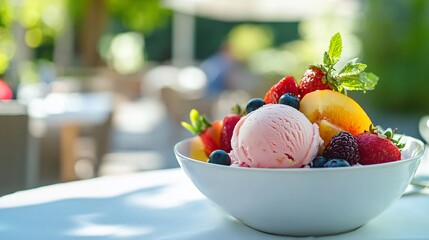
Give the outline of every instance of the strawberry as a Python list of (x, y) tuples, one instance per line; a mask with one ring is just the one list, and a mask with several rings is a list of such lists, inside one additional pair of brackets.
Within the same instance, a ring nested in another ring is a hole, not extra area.
[(197, 110), (192, 109), (190, 113), (190, 117), (191, 123), (183, 122), (180, 124), (185, 128), (196, 135), (198, 135), (203, 143), (205, 151), (208, 157), (212, 151), (220, 149), (220, 144), (221, 134), (223, 126), (223, 122), (218, 120), (211, 123), (205, 118), (205, 116), (199, 114)]
[(294, 77), (290, 76), (286, 76), (280, 80), (277, 84), (273, 85), (269, 91), (266, 94), (264, 98), (264, 102), (267, 104), (274, 103), (272, 104), (277, 104), (281, 96), (286, 93), (291, 93), (295, 95), (296, 96), (298, 96), (298, 88), (295, 80)]
[(241, 116), (236, 114), (229, 114), (224, 117), (223, 122), (223, 126), (221, 134), (221, 139), (220, 143), (221, 149), (228, 153), (232, 150), (231, 145), (231, 140), (234, 128), (237, 123), (241, 118)]
[(367, 165), (384, 163), (388, 162), (397, 161), (401, 159), (401, 154), (400, 150), (404, 147), (404, 144), (399, 144), (400, 138), (396, 140), (392, 138), (395, 131), (389, 129), (382, 134), (378, 134), (371, 126), (370, 128), (370, 132), (366, 132), (359, 135), (357, 137), (360, 159), (359, 163), (363, 165)]
[(367, 65), (362, 63), (357, 62), (357, 58), (351, 60), (346, 63), (340, 71), (336, 72), (335, 66), (338, 62), (342, 53), (342, 41), (341, 36), (338, 32), (330, 40), (329, 50), (324, 53), (323, 64), (313, 65), (308, 68), (298, 84), (299, 92), (299, 97), (302, 99), (306, 94), (317, 90), (330, 89), (341, 92), (345, 94), (350, 90), (360, 90), (362, 91), (373, 90), (378, 81), (378, 77), (372, 73), (365, 72)]
[(209, 126), (203, 131), (198, 135), (201, 139), (204, 145), (204, 149), (208, 156), (209, 155), (212, 154), (210, 153), (216, 150), (221, 149), (220, 138), (221, 138), (222, 126), (223, 125), (222, 121), (216, 120)]
[(308, 68), (304, 74), (298, 85), (300, 98), (304, 97), (306, 94), (317, 90), (331, 89), (331, 88), (328, 83), (324, 80), (325, 74), (320, 67), (313, 66), (309, 68)]
[(228, 153), (232, 150), (231, 144), (231, 140), (233, 133), (233, 131), (236, 125), (243, 115), (245, 115), (245, 111), (237, 104), (237, 105), (233, 106), (231, 110), (232, 113), (227, 115), (223, 118), (223, 126), (221, 134), (221, 139), (220, 143), (221, 149)]

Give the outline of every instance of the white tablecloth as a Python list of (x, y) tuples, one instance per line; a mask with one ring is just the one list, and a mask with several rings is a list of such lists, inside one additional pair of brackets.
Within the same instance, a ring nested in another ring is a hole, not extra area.
[[(53, 185), (15, 193), (0, 198), (0, 239), (14, 240), (19, 239), (31, 240), (70, 239), (172, 239), (176, 240), (187, 239), (244, 239), (248, 240), (273, 239), (295, 239), (290, 237), (283, 237), (263, 233), (248, 227), (221, 211), (202, 195), (192, 184), (181, 169), (167, 169), (122, 176), (104, 177), (88, 180)], [(429, 239), (429, 194), (418, 194), (403, 197), (394, 203), (389, 209), (366, 225), (352, 232), (340, 235), (321, 238), (328, 239)]]

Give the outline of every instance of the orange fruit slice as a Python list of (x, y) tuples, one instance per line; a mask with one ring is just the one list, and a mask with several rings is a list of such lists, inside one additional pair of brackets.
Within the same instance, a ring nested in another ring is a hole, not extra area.
[(324, 141), (324, 145), (326, 148), (332, 137), (342, 131), (346, 131), (356, 136), (365, 131), (369, 131), (369, 126), (372, 124), (370, 119), (367, 114), (359, 104), (351, 98), (341, 93), (330, 90), (319, 90), (307, 94), (303, 97), (300, 103), (300, 110), (312, 123), (316, 123), (319, 127), (320, 136)]
[(205, 162), (209, 161), (208, 160), (208, 157), (205, 151), (203, 142), (202, 141), (198, 135), (191, 140), (189, 150), (189, 156), (190, 158)]

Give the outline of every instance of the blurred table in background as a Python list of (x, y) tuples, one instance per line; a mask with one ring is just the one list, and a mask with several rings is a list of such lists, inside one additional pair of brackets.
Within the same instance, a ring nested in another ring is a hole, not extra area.
[(30, 132), (37, 140), (38, 155), (40, 160), (39, 165), (39, 184), (48, 184), (60, 181), (66, 181), (92, 177), (97, 175), (101, 160), (104, 154), (108, 151), (114, 104), (114, 100), (111, 93), (98, 92), (96, 93), (54, 93), (48, 94), (44, 99), (36, 99), (30, 102), (28, 107), (28, 111), (30, 118)]

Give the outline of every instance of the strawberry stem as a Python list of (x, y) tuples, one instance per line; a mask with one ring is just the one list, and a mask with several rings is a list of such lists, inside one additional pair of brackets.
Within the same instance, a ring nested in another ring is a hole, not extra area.
[(405, 143), (401, 143), (401, 140), (404, 135), (403, 134), (401, 135), (396, 139), (394, 137), (397, 133), (397, 128), (396, 128), (392, 130), (392, 128), (387, 128), (387, 129), (383, 131), (383, 129), (379, 126), (375, 127), (371, 124), (369, 128), (370, 129), (369, 132), (377, 134), (380, 138), (387, 139), (391, 140), (398, 148), (400, 151), (405, 147)]
[(196, 109), (192, 109), (190, 112), (190, 123), (185, 122), (181, 122), (181, 125), (186, 129), (193, 133), (193, 134), (198, 135), (202, 133), (204, 131), (209, 127), (211, 126), (211, 124), (206, 118), (204, 115), (200, 115), (198, 111)]
[(239, 116), (244, 116), (246, 114), (245, 109), (242, 108), (239, 104), (235, 104), (231, 109), (231, 113), (234, 114), (241, 115)]

